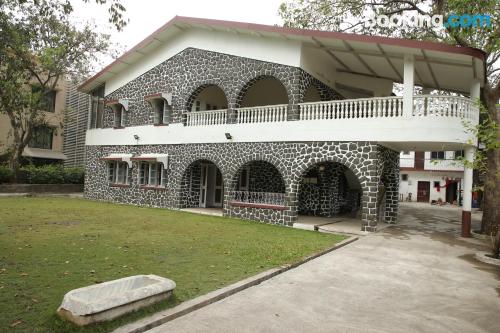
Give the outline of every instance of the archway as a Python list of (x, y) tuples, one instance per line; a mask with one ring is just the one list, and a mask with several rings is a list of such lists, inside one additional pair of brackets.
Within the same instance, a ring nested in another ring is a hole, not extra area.
[(289, 100), (287, 91), (284, 85), (276, 78), (272, 76), (259, 76), (249, 81), (240, 91), (237, 100), (239, 107), (243, 108), (260, 106), (284, 104), (288, 104)]
[(222, 89), (218, 86), (214, 84), (206, 84), (197, 88), (190, 96), (187, 100), (186, 105), (186, 109), (192, 112), (201, 111), (218, 110), (227, 109), (228, 103), (226, 95)]
[[(337, 218), (341, 217), (346, 220), (354, 221), (355, 220), (357, 231), (361, 222), (361, 213), (362, 187), (360, 181), (350, 169), (341, 163), (331, 161), (316, 163), (310, 167), (302, 174), (298, 190), (298, 204), (297, 211), (299, 216), (299, 222), (308, 221), (315, 226), (337, 222), (330, 218)], [(329, 218), (328, 220), (308, 219), (300, 218), (302, 216)]]
[(231, 190), (229, 194), (230, 201), (245, 202), (259, 204), (284, 206), (285, 193), (285, 182), (279, 170), (274, 165), (269, 162), (260, 160), (253, 160), (242, 165), (234, 175), (231, 181)]
[(306, 90), (304, 94), (303, 101), (305, 103), (314, 102), (318, 102), (323, 100), (323, 99), (316, 85), (312, 84), (310, 84)]
[(224, 199), (224, 181), (222, 173), (215, 163), (205, 159), (200, 159), (191, 163), (184, 172), (182, 177), (180, 195), (180, 208), (191, 208), (195, 207), (204, 208), (222, 208)]

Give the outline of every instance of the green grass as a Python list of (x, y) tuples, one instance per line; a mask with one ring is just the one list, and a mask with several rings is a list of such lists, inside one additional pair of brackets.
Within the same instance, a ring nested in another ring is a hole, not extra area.
[[(125, 323), (219, 288), (273, 267), (297, 261), (310, 254), (326, 248), (343, 239), (342, 236), (318, 233), (233, 219), (192, 214), (161, 209), (145, 208), (64, 198), (39, 197), (35, 198), (0, 198), (0, 332), (107, 332)], [(177, 284), (174, 296), (170, 301), (155, 305), (111, 322), (80, 328), (61, 320), (55, 313), (65, 293), (76, 288), (136, 274), (155, 274), (173, 279)]]

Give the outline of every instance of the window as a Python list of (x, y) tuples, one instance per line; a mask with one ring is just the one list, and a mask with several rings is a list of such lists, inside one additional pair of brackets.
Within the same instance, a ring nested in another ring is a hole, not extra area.
[(440, 186), (440, 181), (434, 181), (433, 184), (434, 189), (435, 188), (439, 188)]
[(125, 109), (122, 105), (117, 105), (114, 109), (114, 127), (117, 128), (121, 128), (125, 127), (126, 116)]
[(457, 150), (459, 151), (455, 151), (454, 154), (454, 158), (456, 159), (463, 158), (464, 156), (464, 151), (462, 150)]
[(129, 170), (127, 162), (117, 161), (112, 161), (108, 163), (108, 179), (109, 183), (114, 184), (125, 184), (123, 185), (129, 184), (129, 178), (128, 176)]
[(440, 151), (438, 152), (431, 152), (431, 159), (444, 159), (445, 157), (445, 153), (444, 151)]
[(401, 176), (401, 180), (404, 181), (408, 181), (408, 174), (402, 174)]
[(58, 93), (54, 90), (52, 90), (44, 93), (42, 92), (42, 88), (39, 86), (34, 85), (33, 87), (32, 85), (32, 94), (40, 94), (39, 96), (40, 100), (39, 101), (40, 109), (47, 112), (55, 112), (56, 94)]
[(403, 155), (410, 155), (410, 151), (403, 151)]
[(165, 102), (163, 99), (159, 99), (153, 102), (153, 103), (155, 111), (154, 122), (154, 124), (158, 125), (167, 123), (166, 122), (166, 117), (165, 106)]
[(151, 162), (153, 163), (147, 162), (141, 162), (139, 166), (139, 184), (143, 186), (160, 187), (165, 187), (166, 183), (166, 179), (167, 173), (164, 167), (163, 163)]
[(32, 148), (48, 149), (52, 149), (53, 137), (53, 135), (54, 129), (50, 127), (44, 126), (34, 128), (32, 138), (28, 146)]
[(90, 116), (89, 129), (98, 128), (103, 128), (104, 102), (104, 86), (101, 87), (93, 91), (92, 91)]

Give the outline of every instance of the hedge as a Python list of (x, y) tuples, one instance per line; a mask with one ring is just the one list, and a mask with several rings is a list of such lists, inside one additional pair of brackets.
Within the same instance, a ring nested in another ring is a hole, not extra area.
[[(82, 184), (84, 180), (84, 171), (80, 168), (65, 168), (59, 165), (46, 165), (40, 166), (28, 165), (21, 168), (21, 178), (23, 183), (34, 184)], [(0, 166), (0, 183), (11, 182), (13, 171), (6, 166)]]

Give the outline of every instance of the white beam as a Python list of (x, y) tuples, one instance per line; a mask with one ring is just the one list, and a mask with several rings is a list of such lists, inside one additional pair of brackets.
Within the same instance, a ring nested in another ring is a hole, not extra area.
[(467, 162), (464, 168), (463, 187), (462, 219), (462, 237), (471, 237), (471, 210), (472, 196), (473, 174), (473, 169), (468, 165), (474, 161), (475, 152), (476, 148), (472, 146), (467, 146), (464, 150), (464, 157)]

